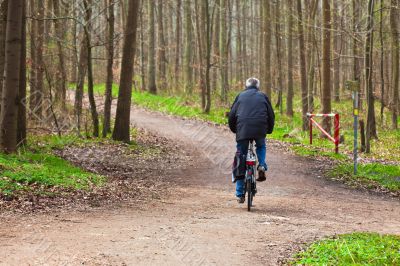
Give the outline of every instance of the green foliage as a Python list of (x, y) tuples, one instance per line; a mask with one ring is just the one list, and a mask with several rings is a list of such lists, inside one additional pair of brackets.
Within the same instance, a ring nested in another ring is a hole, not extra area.
[(290, 263), (292, 265), (376, 265), (400, 265), (400, 237), (392, 235), (382, 235), (375, 233), (353, 233), (351, 234), (345, 234), (336, 236), (330, 239), (326, 239), (318, 241), (312, 244), (303, 252), (298, 253)]
[(400, 191), (400, 165), (386, 165), (377, 163), (363, 164), (359, 164), (357, 175), (353, 175), (353, 165), (350, 163), (341, 163), (328, 172), (328, 175), (333, 178), (343, 178), (350, 182), (360, 182), (364, 183), (364, 185), (372, 187), (378, 184), (383, 187), (391, 191)]
[(22, 151), (18, 154), (12, 155), (0, 154), (0, 194), (8, 195), (20, 190), (34, 190), (38, 193), (44, 193), (51, 190), (51, 188), (58, 187), (69, 189), (87, 189), (93, 185), (100, 185), (105, 179), (101, 176), (86, 172), (79, 168), (72, 165), (68, 162), (60, 158), (45, 152)]

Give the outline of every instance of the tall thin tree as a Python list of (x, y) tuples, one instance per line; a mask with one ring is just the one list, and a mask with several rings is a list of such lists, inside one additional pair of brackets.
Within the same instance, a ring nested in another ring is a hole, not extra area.
[(400, 33), (399, 34), (400, 28), (400, 17), (399, 19), (400, 13), (399, 11), (400, 7), (400, 0), (391, 0), (390, 18), (391, 32), (391, 38), (392, 60), (391, 59), (392, 67), (392, 129), (397, 129), (398, 127), (399, 98), (399, 92), (400, 88), (399, 75), (400, 53), (400, 45), (399, 41)]
[(149, 18), (149, 22), (150, 26), (149, 31), (149, 36), (148, 57), (148, 91), (153, 94), (157, 94), (156, 75), (155, 54), (155, 1), (153, 0), (149, 0), (148, 2)]
[(115, 23), (114, 8), (114, 4), (112, 0), (105, 0), (105, 4), (108, 5), (108, 11), (106, 12), (107, 26), (107, 42), (106, 46), (107, 52), (107, 71), (105, 96), (104, 111), (104, 123), (103, 127), (102, 136), (105, 137), (111, 132), (110, 126), (111, 114), (112, 95), (113, 75), (114, 48), (114, 31)]
[(305, 48), (303, 32), (304, 32), (303, 27), (302, 12), (303, 14), (302, 8), (302, 4), (301, 0), (297, 0), (297, 11), (298, 21), (297, 21), (299, 48), (299, 60), (300, 66), (301, 86), (302, 108), (302, 122), (303, 120), (302, 127), (305, 131), (308, 127), (307, 113), (308, 109), (307, 85), (306, 59), (305, 54)]
[(287, 1), (288, 15), (288, 48), (288, 58), (287, 56), (288, 64), (287, 86), (287, 93), (286, 110), (286, 114), (289, 116), (293, 116), (293, 98), (294, 94), (293, 85), (293, 24), (294, 26), (293, 10), (292, 5), (293, 7), (292, 1)]
[(15, 152), (17, 148), (17, 122), (18, 104), (17, 99), (18, 93), (18, 89), (20, 85), (21, 50), (22, 40), (22, 15), (23, 17), (24, 0), (13, 0), (8, 2), (8, 7), (6, 35), (5, 58), (4, 78), (3, 89), (1, 99), (0, 130), (0, 148), (2, 152), (9, 153)]
[(17, 110), (18, 115), (17, 116), (17, 147), (25, 145), (27, 141), (26, 137), (27, 137), (26, 112), (26, 94), (27, 96), (26, 89), (27, 82), (26, 75), (26, 16), (26, 1), (23, 1), (22, 19), (21, 32), (21, 45), (20, 68), (19, 84), (17, 100), (18, 105)]
[(90, 106), (90, 111), (92, 120), (93, 128), (93, 136), (98, 137), (99, 135), (99, 122), (97, 110), (94, 95), (94, 80), (93, 75), (92, 54), (91, 35), (92, 25), (91, 21), (92, 17), (91, 18), (92, 10), (92, 0), (84, 0), (85, 11), (86, 17), (86, 23), (84, 27), (84, 31), (86, 39), (87, 59), (87, 64), (88, 86), (88, 95)]
[[(322, 28), (323, 26), (322, 33), (322, 93), (321, 101), (322, 105), (322, 114), (329, 114), (331, 111), (331, 75), (330, 63), (331, 57), (331, 40), (330, 36), (331, 24), (331, 17), (330, 0), (322, 0)], [(330, 132), (331, 128), (331, 124), (330, 117), (323, 117), (323, 126), (326, 131)]]
[(133, 63), (135, 55), (136, 45), (136, 39), (137, 23), (139, 4), (140, 0), (129, 0), (128, 14), (125, 28), (123, 50), (121, 67), (124, 71), (121, 72), (119, 91), (116, 114), (115, 125), (113, 133), (113, 139), (128, 142), (130, 141), (130, 117), (131, 103), (133, 68)]
[(376, 138), (377, 137), (375, 116), (373, 86), (373, 44), (374, 10), (374, 0), (369, 0), (368, 5), (367, 28), (366, 40), (365, 45), (365, 77), (367, 100), (367, 117), (366, 140), (366, 152), (370, 154), (370, 146), (371, 138)]
[(227, 29), (227, 22), (226, 24), (227, 16), (227, 0), (221, 0), (220, 13), (220, 62), (221, 84), (221, 95), (222, 101), (226, 103), (227, 101), (227, 97), (229, 88), (228, 77), (228, 54)]
[(184, 0), (184, 17), (185, 15), (184, 27), (185, 35), (184, 33), (185, 38), (184, 47), (184, 62), (185, 92), (189, 94), (192, 94), (193, 87), (193, 83), (192, 79), (193, 77), (192, 62), (192, 40), (193, 36), (192, 29), (191, 6), (191, 1), (189, 0)]

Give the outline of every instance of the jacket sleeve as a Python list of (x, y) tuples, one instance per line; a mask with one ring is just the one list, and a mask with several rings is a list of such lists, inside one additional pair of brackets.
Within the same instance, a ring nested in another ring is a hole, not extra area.
[(267, 106), (268, 110), (267, 109), (268, 118), (267, 123), (268, 127), (267, 134), (271, 134), (273, 131), (275, 123), (275, 114), (271, 103), (267, 95), (264, 94), (267, 102)]
[(237, 118), (236, 114), (237, 114), (238, 103), (238, 99), (239, 95), (238, 95), (235, 100), (233, 104), (232, 105), (231, 109), (229, 113), (229, 119), (228, 121), (230, 130), (234, 133), (236, 133), (236, 126)]

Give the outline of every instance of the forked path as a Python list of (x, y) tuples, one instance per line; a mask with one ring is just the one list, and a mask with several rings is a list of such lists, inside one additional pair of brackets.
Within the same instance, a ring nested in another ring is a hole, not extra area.
[(0, 229), (0, 263), (5, 265), (38, 264), (55, 264), (72, 265), (84, 263), (88, 265), (209, 265), (277, 265), (297, 247), (303, 243), (325, 236), (356, 231), (373, 231), (383, 233), (400, 234), (400, 204), (399, 200), (349, 189), (339, 184), (323, 179), (312, 162), (285, 153), (278, 148), (268, 146), (267, 160), (270, 168), (267, 181), (259, 184), (253, 210), (248, 213), (244, 205), (238, 205), (234, 197), (234, 188), (230, 181), (229, 167), (234, 151), (234, 136), (224, 128), (210, 125), (206, 123), (175, 118), (134, 108), (132, 112), (132, 124), (180, 142), (192, 152), (196, 166), (189, 169), (178, 169), (167, 176), (173, 184), (173, 195), (162, 201), (156, 201), (138, 208), (126, 207), (67, 213), (39, 215), (31, 217), (24, 216), (2, 222)]

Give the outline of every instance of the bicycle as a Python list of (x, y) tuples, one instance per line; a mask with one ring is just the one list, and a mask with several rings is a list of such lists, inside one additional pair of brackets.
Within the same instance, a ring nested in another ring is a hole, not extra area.
[(245, 185), (245, 193), (247, 193), (247, 205), (248, 211), (251, 211), (252, 203), (253, 203), (253, 199), (257, 191), (256, 186), (256, 177), (257, 158), (254, 146), (254, 141), (250, 141), (249, 144), (248, 152), (246, 158), (246, 164)]

